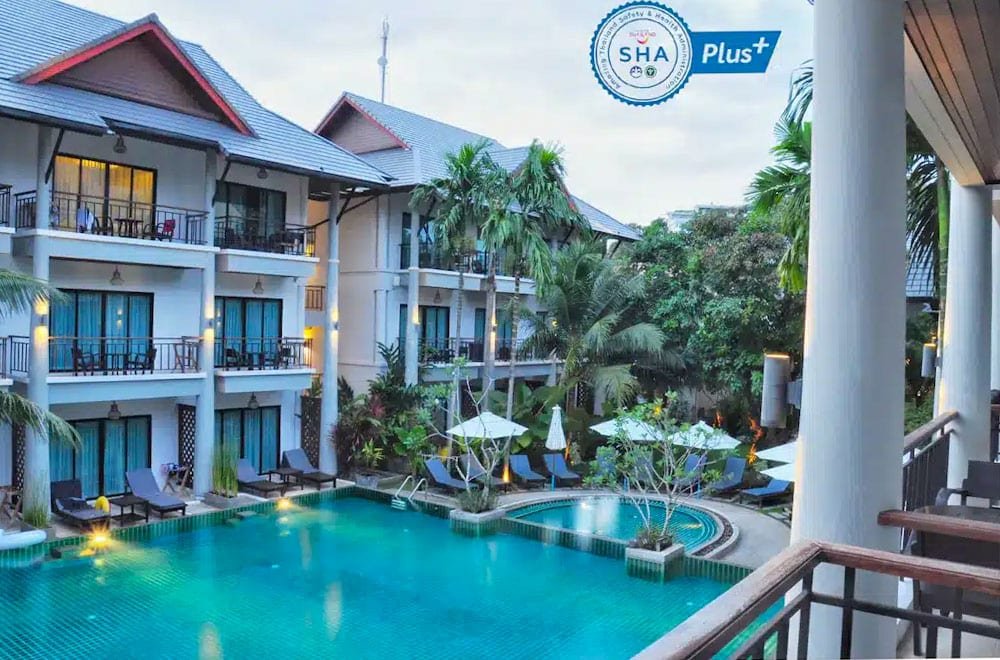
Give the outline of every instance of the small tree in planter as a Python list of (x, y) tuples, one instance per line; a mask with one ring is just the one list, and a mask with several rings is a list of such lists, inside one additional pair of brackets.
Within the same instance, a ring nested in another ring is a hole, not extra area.
[[(658, 551), (668, 549), (674, 541), (670, 528), (670, 521), (682, 495), (691, 491), (693, 474), (686, 472), (688, 459), (704, 450), (675, 442), (677, 434), (687, 430), (687, 425), (678, 426), (666, 411), (664, 401), (640, 405), (619, 414), (619, 419), (636, 421), (635, 427), (645, 430), (638, 438), (625, 432), (627, 427), (623, 425), (607, 445), (598, 449), (587, 483), (595, 487), (607, 488), (632, 504), (641, 520), (640, 528), (631, 544), (635, 548)], [(702, 483), (710, 483), (718, 478), (717, 471), (705, 469), (701, 474)], [(663, 504), (664, 515), (661, 522), (655, 514)], [(671, 392), (668, 396), (668, 402), (675, 395)]]
[(205, 501), (208, 505), (224, 508), (230, 506), (238, 496), (237, 453), (234, 448), (230, 448), (218, 443), (215, 447), (212, 470), (212, 492), (206, 495)]

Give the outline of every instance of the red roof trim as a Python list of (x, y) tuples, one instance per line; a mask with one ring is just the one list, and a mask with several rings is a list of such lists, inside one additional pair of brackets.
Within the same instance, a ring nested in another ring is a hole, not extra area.
[(401, 148), (409, 149), (411, 147), (407, 143), (390, 129), (381, 123), (372, 115), (359, 104), (351, 100), (345, 93), (335, 105), (328, 113), (314, 132), (320, 135), (328, 128), (336, 114), (346, 104), (359, 113), (394, 140)]
[(97, 44), (68, 56), (29, 74), (21, 82), (28, 84), (38, 84), (102, 54), (122, 44), (148, 33), (153, 35), (195, 81), (199, 87), (209, 98), (236, 130), (245, 135), (253, 135), (252, 130), (200, 71), (161, 26), (156, 23), (143, 23)]

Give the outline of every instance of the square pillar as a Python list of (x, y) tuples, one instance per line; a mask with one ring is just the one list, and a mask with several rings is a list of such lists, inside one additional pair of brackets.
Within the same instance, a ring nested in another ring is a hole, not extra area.
[(419, 297), (420, 288), (419, 273), (419, 241), (420, 215), (414, 211), (410, 215), (409, 258), (407, 304), (407, 325), (404, 354), (405, 368), (405, 382), (410, 385), (417, 385), (419, 374), (419, 344), (420, 322)]
[(340, 187), (336, 183), (331, 186), (330, 190), (326, 276), (325, 320), (323, 357), (322, 390), (319, 443), (320, 447), (320, 470), (332, 474), (338, 474), (336, 447), (331, 437), (338, 418), (339, 302), (339, 229), (338, 216), (340, 205)]
[[(215, 255), (209, 255), (202, 268), (201, 315), (199, 322), (199, 332), (201, 339), (199, 358), (199, 369), (206, 375), (196, 401), (195, 415), (195, 437), (193, 489), (196, 495), (201, 496), (211, 490), (215, 443), (215, 386), (214, 371), (215, 349)], [(205, 182), (203, 207), (206, 211), (206, 229), (209, 237), (214, 237), (215, 219), (214, 206), (218, 174), (218, 157), (215, 151), (206, 149)]]

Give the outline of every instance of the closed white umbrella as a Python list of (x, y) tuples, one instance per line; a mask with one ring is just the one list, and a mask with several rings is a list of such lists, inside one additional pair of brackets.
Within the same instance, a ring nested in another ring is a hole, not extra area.
[(566, 449), (566, 439), (562, 424), (562, 418), (561, 409), (558, 405), (553, 407), (551, 420), (545, 445), (547, 449), (555, 451)]
[(518, 437), (527, 431), (526, 427), (507, 420), (487, 411), (474, 418), (467, 420), (445, 432), (449, 434), (467, 438), (488, 438), (492, 439), (512, 437)]
[(700, 420), (697, 424), (693, 425), (686, 431), (678, 432), (672, 436), (672, 443), (700, 450), (725, 450), (737, 448), (741, 443), (724, 432), (711, 426)]
[(775, 479), (793, 482), (795, 481), (796, 465), (794, 462), (763, 470), (762, 474), (766, 475)]
[(620, 417), (591, 426), (590, 429), (606, 437), (613, 437), (621, 433), (630, 440), (640, 442), (652, 442), (660, 440), (662, 436), (654, 426), (628, 417)]
[(797, 441), (792, 441), (779, 446), (760, 451), (756, 453), (757, 458), (782, 463), (793, 463), (795, 462), (798, 449), (798, 445)]

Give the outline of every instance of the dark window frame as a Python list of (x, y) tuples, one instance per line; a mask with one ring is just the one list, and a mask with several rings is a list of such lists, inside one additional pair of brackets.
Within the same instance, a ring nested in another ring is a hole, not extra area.
[[(244, 407), (216, 409), (215, 414), (221, 430), (224, 420), (224, 413), (238, 411), (240, 412), (240, 434), (239, 459), (245, 458), (246, 428), (246, 412), (258, 412), (262, 415), (264, 410), (273, 409), (277, 411), (277, 422), (276, 429), (277, 433), (275, 453), (275, 464), (280, 467), (282, 439), (282, 425), (281, 404), (277, 405), (262, 405), (255, 409)], [(257, 455), (263, 456), (263, 426)], [(221, 433), (215, 440), (216, 448), (222, 444), (223, 437)]]
[[(75, 158), (79, 160), (77, 176), (77, 191), (76, 195), (78, 199), (82, 196), (80, 192), (82, 181), (82, 161), (86, 160), (105, 164), (104, 181), (104, 190), (103, 199), (125, 202), (132, 204), (136, 203), (143, 204), (148, 202), (139, 202), (134, 199), (135, 186), (134, 177), (134, 169), (149, 172), (153, 175), (152, 194), (152, 201), (148, 203), (153, 207), (157, 205), (158, 182), (158, 169), (149, 167), (139, 166), (122, 162), (108, 160), (66, 152), (60, 152), (55, 155), (59, 157)], [(110, 191), (110, 174), (112, 165), (129, 168), (133, 171), (130, 177), (130, 199), (124, 200), (109, 197)], [(54, 193), (73, 194), (66, 191), (55, 190), (53, 185)]]
[[(280, 195), (281, 201), (281, 210), (280, 223), (282, 230), (288, 223), (288, 193), (283, 190), (231, 181), (218, 180), (213, 205), (223, 204), (224, 212), (220, 214), (217, 213), (217, 217), (232, 217), (230, 212), (231, 200), (231, 188), (237, 186), (247, 189)], [(267, 209), (265, 203), (264, 212), (256, 219), (261, 229), (268, 225)], [(258, 206), (258, 211), (262, 210)]]
[[(150, 330), (150, 340), (152, 337), (154, 316), (155, 294), (151, 292), (133, 291), (110, 291), (98, 289), (93, 290), (87, 289), (60, 289), (63, 293), (74, 297), (74, 328), (73, 339), (80, 338), (79, 323), (79, 294), (101, 294), (101, 309), (100, 313), (101, 323), (101, 333), (99, 337), (84, 337), (90, 339), (120, 339), (116, 337), (108, 337), (106, 328), (107, 314), (107, 297), (111, 295), (140, 296), (148, 298), (149, 304), (148, 322)], [(53, 314), (49, 313), (49, 330), (51, 338), (52, 318)], [(130, 318), (129, 310), (126, 310), (125, 317)], [(121, 339), (128, 339), (133, 338), (127, 335)], [(54, 338), (62, 337), (58, 335)]]
[[(148, 468), (152, 467), (152, 437), (153, 433), (152, 420), (152, 414), (136, 415), (122, 416), (117, 420), (110, 420), (106, 417), (66, 420), (69, 425), (98, 423), (98, 496), (113, 497), (122, 495), (130, 491), (127, 480), (125, 480), (125, 490), (121, 493), (104, 493), (104, 479), (105, 475), (104, 460), (106, 445), (106, 423), (110, 421), (120, 421), (126, 425), (125, 459), (126, 466), (128, 462), (127, 422), (136, 419), (145, 419), (147, 424), (146, 449)], [(78, 449), (72, 446), (73, 458), (73, 472), (72, 479), (78, 479), (76, 472), (77, 455)]]

